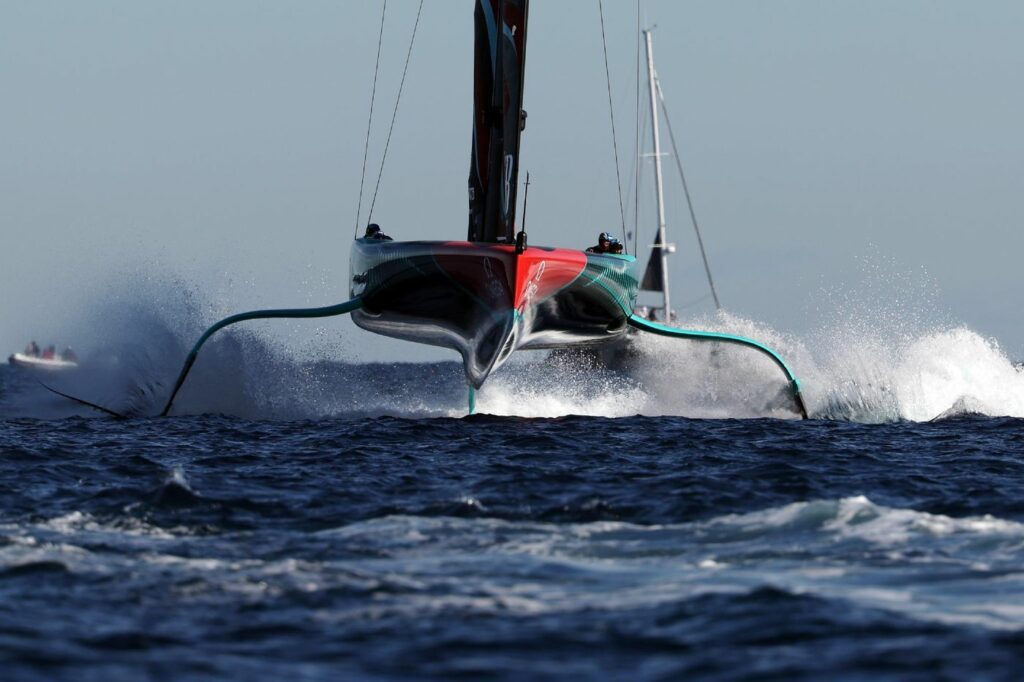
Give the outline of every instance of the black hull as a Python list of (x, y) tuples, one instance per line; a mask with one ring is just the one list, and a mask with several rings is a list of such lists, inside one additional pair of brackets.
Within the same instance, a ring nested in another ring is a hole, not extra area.
[(362, 308), (352, 314), (355, 323), (363, 329), (391, 337), (454, 349), (462, 356), (468, 382), (476, 388), (517, 349), (561, 348), (607, 343), (625, 334), (636, 293), (635, 260), (629, 256), (582, 253), (574, 250), (531, 247), (518, 255), (512, 246), (461, 242), (397, 242), (363, 239), (354, 241), (351, 258), (351, 296), (362, 298)]

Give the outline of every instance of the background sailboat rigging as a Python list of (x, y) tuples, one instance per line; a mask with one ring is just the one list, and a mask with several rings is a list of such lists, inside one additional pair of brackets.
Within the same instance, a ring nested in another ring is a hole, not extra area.
[[(676, 316), (671, 305), (669, 269), (669, 255), (675, 253), (677, 245), (669, 242), (666, 221), (662, 159), (665, 155), (661, 146), (660, 123), (659, 111), (663, 113), (670, 138), (673, 158), (677, 169), (693, 227), (711, 295), (716, 309), (721, 307), (696, 215), (665, 103), (661, 86), (654, 63), (653, 48), (653, 29), (645, 29), (643, 33), (645, 50), (652, 151), (649, 156), (653, 162), (655, 178), (655, 198), (657, 214), (657, 228), (641, 284), (641, 290), (662, 293), (662, 300), (660, 318), (664, 321), (670, 321)], [(645, 159), (648, 155), (638, 151), (639, 156)]]

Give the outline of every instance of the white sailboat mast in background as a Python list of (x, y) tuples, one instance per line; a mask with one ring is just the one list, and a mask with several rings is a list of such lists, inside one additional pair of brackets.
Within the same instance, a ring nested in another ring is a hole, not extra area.
[(658, 91), (657, 76), (654, 68), (652, 38), (652, 29), (642, 31), (645, 37), (653, 146), (657, 200), (657, 215), (658, 223), (657, 242), (652, 247), (651, 259), (644, 276), (642, 287), (647, 290), (660, 290), (663, 296), (662, 319), (666, 322), (671, 321), (672, 315), (669, 285), (668, 262), (668, 254), (675, 251), (674, 245), (666, 243), (666, 225), (660, 138), (658, 114)]

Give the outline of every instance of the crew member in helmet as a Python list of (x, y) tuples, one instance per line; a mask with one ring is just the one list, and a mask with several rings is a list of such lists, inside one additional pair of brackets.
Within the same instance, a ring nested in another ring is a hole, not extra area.
[(602, 232), (599, 236), (597, 245), (588, 248), (586, 251), (590, 253), (602, 253), (619, 254), (623, 253), (623, 247), (619, 240), (610, 233), (606, 232)]
[(390, 241), (393, 239), (382, 232), (380, 226), (374, 223), (370, 223), (367, 227), (363, 238), (386, 241)]

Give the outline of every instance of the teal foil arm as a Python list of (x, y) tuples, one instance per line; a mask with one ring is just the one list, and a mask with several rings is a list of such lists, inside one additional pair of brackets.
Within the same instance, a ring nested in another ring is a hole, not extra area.
[(244, 312), (230, 316), (219, 321), (207, 329), (200, 337), (191, 350), (177, 379), (175, 385), (160, 416), (166, 416), (169, 412), (176, 397), (196, 359), (200, 349), (211, 336), (221, 329), (230, 325), (245, 321), (258, 319), (293, 318), (315, 318), (335, 316), (347, 314), (362, 307), (362, 299), (358, 297), (340, 304), (316, 308), (286, 309), (272, 309)]
[(650, 321), (633, 314), (628, 319), (629, 324), (639, 330), (664, 336), (702, 341), (712, 341), (735, 344), (752, 348), (771, 358), (786, 376), (799, 414), (805, 419), (810, 418), (803, 399), (799, 382), (783, 359), (771, 348), (754, 340), (740, 336), (722, 333), (681, 329)]

